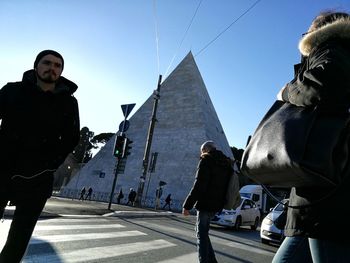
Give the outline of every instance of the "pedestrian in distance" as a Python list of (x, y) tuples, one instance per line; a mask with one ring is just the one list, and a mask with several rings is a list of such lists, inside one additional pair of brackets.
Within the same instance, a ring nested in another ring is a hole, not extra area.
[(130, 203), (133, 207), (135, 203), (136, 194), (136, 191), (132, 188), (130, 188), (130, 191), (128, 195), (128, 201), (126, 205), (127, 205)]
[(123, 200), (124, 196), (122, 189), (120, 189), (120, 190), (117, 197), (117, 204), (120, 204), (121, 200), (122, 198)]
[(85, 196), (86, 190), (86, 189), (87, 188), (83, 187), (80, 192), (80, 195), (79, 200), (82, 200), (83, 201)]
[(228, 183), (233, 171), (230, 158), (224, 155), (221, 151), (217, 150), (213, 141), (205, 141), (200, 148), (201, 153), (200, 160), (198, 164), (194, 184), (183, 204), (183, 216), (189, 216), (191, 208), (195, 207), (197, 211), (196, 232), (199, 262), (217, 262), (215, 255), (209, 236), (209, 228), (211, 219), (213, 218), (215, 214), (223, 209), (226, 199), (226, 192)]
[(168, 194), (165, 200), (165, 203), (162, 209), (165, 209), (168, 205), (168, 209), (170, 212), (171, 208), (171, 202), (172, 198), (171, 200), (171, 194)]
[(85, 200), (89, 199), (91, 202), (91, 198), (93, 190), (92, 187), (89, 187), (87, 194), (85, 198)]
[[(306, 34), (303, 35), (299, 43), (299, 49), (302, 55), (302, 62), (295, 66), (296, 71), (295, 78), (284, 87), (278, 95), (278, 99), (303, 107), (322, 107), (324, 115), (335, 119), (338, 116), (333, 113), (344, 111), (347, 115), (350, 104), (350, 14), (342, 12), (327, 11), (319, 14), (312, 22)], [(338, 162), (339, 168), (345, 170), (334, 194), (325, 198), (325, 194), (330, 192), (335, 188), (321, 187), (297, 188), (293, 187), (290, 194), (289, 206), (308, 206), (303, 208), (288, 207), (286, 224), (284, 232), (286, 237), (273, 259), (273, 263), (287, 262), (291, 263), (296, 262), (300, 263), (307, 262), (321, 263), (326, 262), (338, 263), (343, 262), (350, 262), (350, 228), (341, 226), (340, 234), (336, 229), (344, 216), (350, 214), (350, 206), (346, 204), (350, 183), (350, 159), (345, 163)], [(350, 145), (347, 141), (348, 151), (350, 150)], [(332, 158), (337, 159), (336, 154)]]
[(51, 196), (53, 187), (53, 173), (63, 162), (69, 153), (71, 153), (78, 143), (80, 136), (78, 105), (77, 101), (72, 95), (77, 89), (77, 85), (71, 81), (61, 76), (64, 66), (63, 57), (58, 52), (51, 50), (44, 50), (38, 54), (34, 62), (34, 69), (24, 72), (22, 81), (9, 83), (0, 90), (0, 117), (1, 121), (0, 136), (0, 212), (4, 209), (9, 200), (16, 205), (6, 242), (0, 254), (0, 263), (15, 263), (20, 262), (25, 252), (34, 228), (47, 200)]

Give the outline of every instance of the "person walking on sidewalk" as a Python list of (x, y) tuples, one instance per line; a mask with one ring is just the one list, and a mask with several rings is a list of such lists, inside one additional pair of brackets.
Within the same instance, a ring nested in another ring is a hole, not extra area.
[(128, 201), (126, 205), (130, 204), (129, 203), (133, 206), (134, 206), (136, 195), (136, 191), (132, 188), (130, 188), (130, 191), (128, 197)]
[(88, 190), (88, 192), (85, 198), (86, 201), (89, 197), (90, 202), (91, 200), (91, 198), (93, 190), (91, 186), (90, 186)]
[(117, 197), (117, 204), (120, 204), (121, 200), (122, 198), (123, 200), (124, 196), (122, 189), (120, 189), (120, 190)]
[(78, 107), (77, 101), (72, 95), (78, 88), (75, 83), (61, 76), (64, 66), (63, 57), (58, 52), (51, 50), (44, 50), (37, 55), (34, 64), (34, 69), (24, 72), (22, 81), (7, 84), (0, 91), (0, 117), (1, 121), (0, 134), (0, 214), (4, 211), (6, 205), (10, 200), (16, 207), (5, 245), (0, 254), (0, 263), (15, 263), (20, 262), (25, 252), (34, 228), (47, 200), (51, 196), (53, 187), (53, 173), (61, 164), (78, 143), (80, 136), (80, 129)]
[(166, 209), (165, 208), (167, 205), (168, 207), (169, 212), (171, 209), (171, 202), (172, 198), (171, 200), (171, 194), (168, 194), (168, 195), (165, 200), (165, 203), (162, 209)]
[(85, 194), (86, 193), (86, 189), (87, 188), (83, 187), (80, 192), (80, 196), (79, 200), (82, 200), (83, 202)]
[(225, 201), (227, 187), (230, 177), (233, 173), (233, 169), (231, 164), (231, 160), (220, 151), (216, 149), (216, 147), (213, 141), (205, 141), (200, 148), (201, 152), (200, 160), (197, 169), (195, 180), (193, 186), (184, 202), (182, 212), (184, 216), (188, 216), (191, 209), (195, 207), (197, 211), (196, 233), (199, 262), (209, 262), (213, 263), (217, 262), (215, 255), (209, 236), (209, 228), (211, 219), (213, 218), (215, 214), (223, 209)]

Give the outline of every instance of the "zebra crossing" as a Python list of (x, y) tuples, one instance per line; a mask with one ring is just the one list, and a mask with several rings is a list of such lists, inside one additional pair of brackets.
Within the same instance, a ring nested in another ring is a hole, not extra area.
[[(177, 246), (176, 244), (162, 238), (153, 239), (147, 238), (148, 234), (142, 231), (136, 230), (119, 223), (101, 218), (85, 219), (80, 219), (58, 218), (56, 219), (40, 220), (35, 227), (27, 252), (23, 260), (24, 263), (45, 263), (96, 262), (115, 262), (114, 259), (133, 254), (155, 251), (163, 251)], [(0, 248), (4, 245), (7, 231), (10, 225), (10, 220), (5, 220), (0, 226)], [(187, 262), (196, 262), (196, 253), (192, 253), (186, 256)], [(180, 262), (175, 257), (174, 261), (162, 260), (159, 262)]]
[[(22, 263), (67, 263), (82, 262), (86, 263), (93, 262), (150, 262), (155, 263), (198, 262), (195, 244), (193, 225), (189, 224), (181, 225), (175, 225), (168, 221), (163, 222), (141, 219), (131, 221), (100, 217), (82, 218), (63, 217), (42, 220), (38, 221)], [(237, 261), (232, 261), (232, 256), (221, 262), (240, 262), (247, 251), (258, 258), (260, 262), (270, 262), (275, 252), (259, 248), (253, 241), (235, 236), (234, 240), (228, 241), (227, 237), (213, 233), (211, 239), (215, 246), (231, 254), (234, 248), (236, 256), (237, 251), (242, 254), (241, 258), (237, 257)], [(0, 224), (0, 250), (4, 244), (11, 220), (6, 220)]]

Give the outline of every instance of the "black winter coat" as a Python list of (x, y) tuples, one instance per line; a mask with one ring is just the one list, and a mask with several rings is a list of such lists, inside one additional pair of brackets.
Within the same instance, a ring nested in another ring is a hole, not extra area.
[(22, 82), (9, 83), (0, 90), (0, 117), (1, 121), (0, 138), (0, 198), (15, 199), (24, 197), (28, 195), (42, 197), (49, 197), (52, 191), (53, 173), (63, 162), (68, 154), (73, 151), (79, 140), (80, 132), (78, 105), (76, 99), (71, 95), (77, 90), (77, 85), (61, 76), (58, 81), (54, 92), (44, 92), (37, 86), (34, 69), (24, 73)]
[(195, 207), (198, 211), (218, 212), (222, 210), (225, 202), (225, 197), (229, 179), (233, 172), (230, 159), (224, 155), (221, 151), (215, 150), (203, 155), (200, 160), (198, 165), (194, 184), (183, 205), (183, 208), (189, 210)]
[[(350, 105), (350, 20), (343, 20), (343, 21), (327, 25), (305, 36), (301, 41), (299, 46), (300, 50), (304, 57), (303, 63), (297, 68), (296, 77), (292, 82), (288, 84), (282, 95), (284, 100), (296, 105), (308, 107), (308, 106), (321, 105), (326, 110), (348, 112)], [(344, 173), (341, 187), (334, 196), (308, 208), (298, 209), (288, 208), (288, 216), (285, 231), (285, 236), (294, 236), (301, 235), (314, 238), (336, 240), (350, 240), (350, 228), (344, 226), (346, 223), (346, 215), (350, 213), (350, 207), (348, 204), (348, 192), (350, 188), (350, 166), (348, 163), (348, 170)], [(292, 206), (307, 205), (323, 197), (333, 189), (324, 189), (312, 188), (308, 189), (292, 188), (289, 204)], [(338, 226), (341, 228), (341, 236), (337, 230)]]

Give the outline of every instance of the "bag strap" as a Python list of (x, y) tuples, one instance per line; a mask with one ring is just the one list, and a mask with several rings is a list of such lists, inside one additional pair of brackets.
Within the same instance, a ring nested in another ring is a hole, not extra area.
[(277, 203), (287, 206), (289, 208), (299, 209), (311, 207), (320, 203), (331, 197), (338, 191), (342, 184), (340, 182), (336, 187), (324, 196), (322, 198), (318, 199), (311, 203), (306, 205), (295, 206), (289, 205), (289, 202), (288, 205), (287, 205), (283, 203), (276, 197), (271, 193), (265, 185), (261, 184), (260, 184), (267, 194), (276, 201), (277, 201)]

